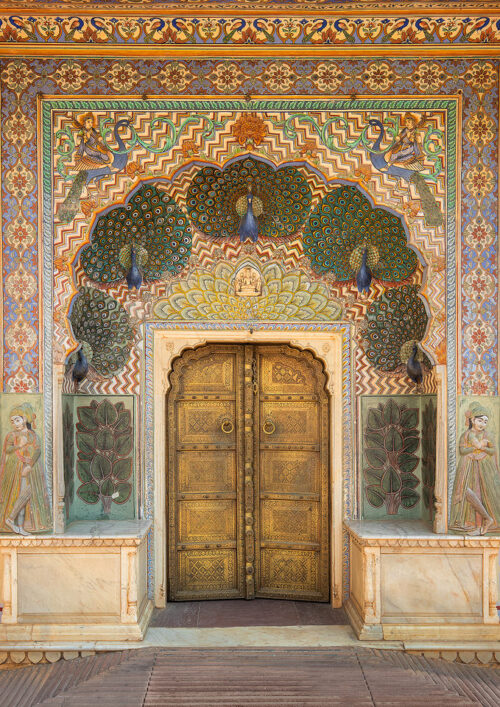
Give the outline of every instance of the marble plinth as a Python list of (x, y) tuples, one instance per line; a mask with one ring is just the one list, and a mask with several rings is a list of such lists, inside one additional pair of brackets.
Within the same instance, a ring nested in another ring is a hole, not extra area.
[(152, 612), (152, 605), (147, 596), (147, 535), (151, 523), (144, 521), (104, 521), (87, 523), (80, 522), (70, 525), (65, 533), (52, 535), (12, 536), (0, 536), (0, 603), (4, 604), (0, 629), (0, 645), (17, 644), (21, 642), (95, 641), (100, 640), (115, 641), (142, 640)]
[(430, 527), (421, 521), (348, 521), (345, 525), (350, 537), (350, 573), (351, 593), (345, 609), (358, 638), (415, 641), (491, 642), (500, 648), (500, 625), (497, 610), (497, 565), (500, 546), (500, 537), (435, 534)]

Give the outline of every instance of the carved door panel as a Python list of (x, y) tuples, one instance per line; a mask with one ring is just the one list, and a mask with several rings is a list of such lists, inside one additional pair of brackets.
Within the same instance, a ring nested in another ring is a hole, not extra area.
[(258, 512), (255, 525), (256, 583), (256, 596), (327, 601), (329, 597), (328, 486), (328, 400), (322, 366), (312, 355), (285, 346), (261, 347), (255, 350), (259, 382), (255, 421), (256, 493)]
[(174, 363), (168, 409), (168, 450), (169, 468), (174, 471), (169, 476), (169, 600), (177, 600), (244, 597), (244, 559), (242, 549), (242, 494), (241, 464), (243, 427), (239, 419), (243, 413), (241, 375), (243, 363), (243, 347), (209, 347), (188, 352)]
[(328, 403), (322, 366), (311, 354), (300, 352), (287, 346), (221, 346), (211, 345), (185, 354), (174, 363), (168, 405), (169, 519), (169, 600), (263, 596), (328, 601), (329, 593), (328, 488)]

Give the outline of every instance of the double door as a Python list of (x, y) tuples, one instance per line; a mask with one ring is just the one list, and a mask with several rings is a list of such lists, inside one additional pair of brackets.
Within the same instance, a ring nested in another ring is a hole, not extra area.
[(265, 597), (325, 601), (329, 598), (329, 431), (328, 398), (322, 366), (311, 354), (281, 345), (209, 345), (186, 352), (174, 363), (167, 403), (168, 435), (168, 600), (186, 600)]

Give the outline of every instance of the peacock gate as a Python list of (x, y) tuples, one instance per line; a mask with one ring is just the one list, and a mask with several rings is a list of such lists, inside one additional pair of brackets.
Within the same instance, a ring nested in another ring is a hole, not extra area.
[(240, 18), (231, 2), (175, 4), (167, 2), (96, 3), (26, 0), (7, 15), (0, 0), (2, 299), (0, 515), (0, 650), (120, 644), (144, 639), (154, 610), (176, 601), (270, 598), (342, 605), (359, 640), (402, 641), (407, 646), (498, 651), (500, 636), (497, 583), (500, 525), (498, 354), (498, 111), (500, 15), (488, 1), (477, 16), (473, 3), (341, 2), (243, 2)]

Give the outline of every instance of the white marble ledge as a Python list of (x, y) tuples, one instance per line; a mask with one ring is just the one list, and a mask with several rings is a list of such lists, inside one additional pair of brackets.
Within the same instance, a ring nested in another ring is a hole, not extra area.
[(434, 532), (430, 523), (420, 520), (391, 520), (344, 520), (345, 527), (349, 533), (361, 546), (388, 546), (392, 545), (422, 547), (469, 547), (500, 548), (500, 536), (472, 536), (464, 534), (438, 534)]
[(143, 541), (151, 526), (151, 520), (110, 520), (108, 521), (79, 521), (69, 524), (64, 533), (56, 534), (31, 535), (25, 536), (17, 535), (0, 535), (0, 547), (67, 546), (139, 546)]

